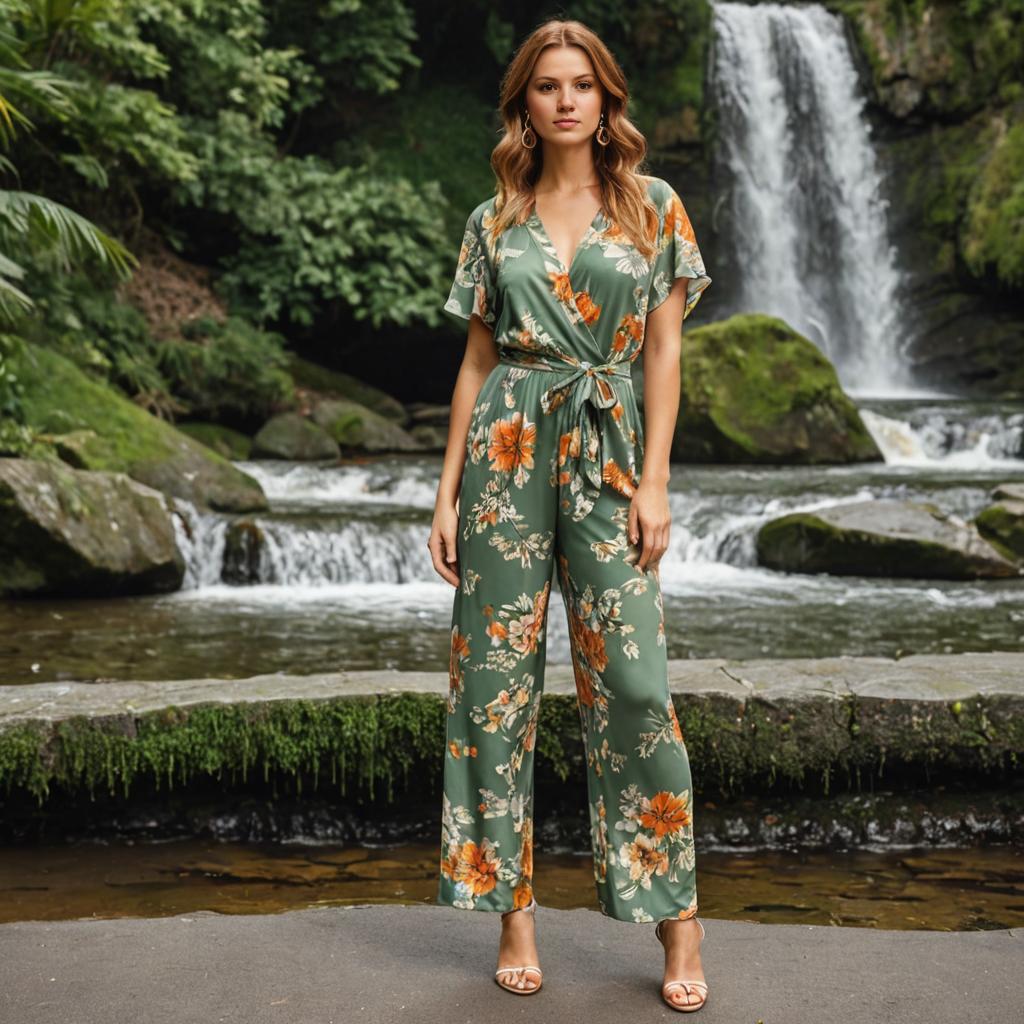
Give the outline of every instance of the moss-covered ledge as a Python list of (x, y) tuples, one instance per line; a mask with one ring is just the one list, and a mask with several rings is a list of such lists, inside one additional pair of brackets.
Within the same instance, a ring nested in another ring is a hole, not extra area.
[[(314, 788), (328, 785), (345, 798), (392, 803), (410, 786), (437, 785), (442, 770), (447, 674), (384, 671), (198, 680), (93, 684), (69, 682), (0, 687), (0, 789), (32, 793), (41, 805), (53, 790), (94, 794), (99, 787), (128, 798), (137, 779), (170, 789), (212, 779), (226, 782), (282, 776)], [(729, 796), (754, 791), (805, 789), (823, 793), (898, 785), (903, 777), (981, 776), (1000, 784), (1019, 771), (1024, 751), (1024, 652), (908, 656), (902, 659), (851, 657), (733, 661), (716, 659), (670, 661), (670, 685), (700, 794)], [(584, 776), (572, 674), (568, 666), (548, 666), (535, 769), (550, 780)]]

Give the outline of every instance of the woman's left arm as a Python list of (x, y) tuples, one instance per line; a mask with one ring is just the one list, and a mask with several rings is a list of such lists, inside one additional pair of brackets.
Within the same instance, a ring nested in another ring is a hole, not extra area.
[(688, 279), (682, 277), (675, 280), (669, 296), (647, 315), (642, 353), (644, 386), (644, 456), (639, 485), (633, 494), (628, 521), (628, 534), (632, 544), (642, 542), (642, 550), (636, 566), (641, 570), (655, 567), (668, 547), (671, 520), (668, 496), (670, 473), (670, 454), (680, 401), (680, 369), (682, 326)]

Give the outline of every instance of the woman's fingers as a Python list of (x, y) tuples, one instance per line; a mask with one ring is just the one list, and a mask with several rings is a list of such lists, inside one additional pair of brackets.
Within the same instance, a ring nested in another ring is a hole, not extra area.
[(453, 586), (457, 587), (459, 583), (459, 577), (457, 559), (457, 550), (454, 536), (450, 538), (438, 531), (432, 533), (428, 544), (431, 554), (433, 565), (438, 574)]
[(668, 542), (670, 523), (653, 525), (641, 523), (639, 529), (643, 542), (641, 554), (637, 562), (637, 568), (643, 571), (657, 566), (668, 547)]

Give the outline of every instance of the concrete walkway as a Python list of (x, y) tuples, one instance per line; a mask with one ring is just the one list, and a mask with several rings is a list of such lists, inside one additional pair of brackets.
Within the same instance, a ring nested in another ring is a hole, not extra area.
[[(543, 990), (526, 998), (503, 992), (492, 981), (500, 925), (495, 914), (432, 906), (322, 908), (255, 917), (194, 913), (169, 918), (28, 922), (0, 925), (0, 1020), (7, 1024), (264, 1024), (386, 1024), (409, 1021), (427, 1024), (507, 1024), (511, 1021), (604, 1024), (681, 1019), (658, 997), (663, 958), (652, 928), (612, 920), (590, 910), (559, 911), (540, 906), (536, 931), (545, 975)], [(1019, 929), (971, 933), (917, 932), (707, 920), (702, 959), (710, 989), (707, 1005), (693, 1019), (708, 1024), (1019, 1024), (1024, 1018), (1024, 932)]]

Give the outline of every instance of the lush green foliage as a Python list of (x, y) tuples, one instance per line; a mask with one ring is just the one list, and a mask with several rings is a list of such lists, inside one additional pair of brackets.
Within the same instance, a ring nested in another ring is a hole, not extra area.
[(1024, 288), (1024, 119), (1001, 133), (985, 166), (982, 174), (977, 176), (970, 197), (964, 244), (965, 257), (973, 273), (980, 277), (992, 271), (996, 280), (1013, 287)]
[(283, 337), (257, 328), (236, 315), (223, 322), (205, 316), (180, 325), (178, 332), (157, 336), (137, 308), (120, 301), (82, 275), (60, 279), (40, 304), (42, 316), (30, 339), (50, 346), (85, 368), (97, 371), (134, 397), (136, 403), (162, 418), (171, 419), (182, 415), (257, 428), (263, 420), (288, 403), (293, 389)]
[[(291, 392), (280, 335), (259, 331), (241, 318), (309, 326), (328, 310), (374, 324), (441, 323), (437, 300), (452, 258), (444, 221), (444, 200), (436, 181), (415, 185), (378, 167), (344, 166), (317, 152), (290, 153), (305, 113), (337, 111), (339, 94), (381, 95), (397, 89), (405, 69), (418, 67), (413, 16), (400, 0), (370, 6), (354, 0), (291, 3), (263, 0), (0, 0), (0, 140), (13, 154), (0, 170), (14, 184), (28, 178), (72, 205), (14, 188), (0, 193), (0, 313), (16, 331), (102, 371), (150, 410), (170, 418), (182, 413), (239, 421), (271, 409)], [(222, 324), (209, 318), (157, 338), (139, 311), (115, 298), (107, 280), (68, 277), (73, 264), (92, 254), (124, 274), (133, 260), (115, 235), (132, 242), (144, 222), (161, 230), (168, 244), (215, 263), (235, 315)], [(6, 418), (17, 420), (18, 391), (9, 356), (15, 334), (0, 349), (0, 403)], [(79, 208), (111, 230), (102, 233), (74, 210)]]

